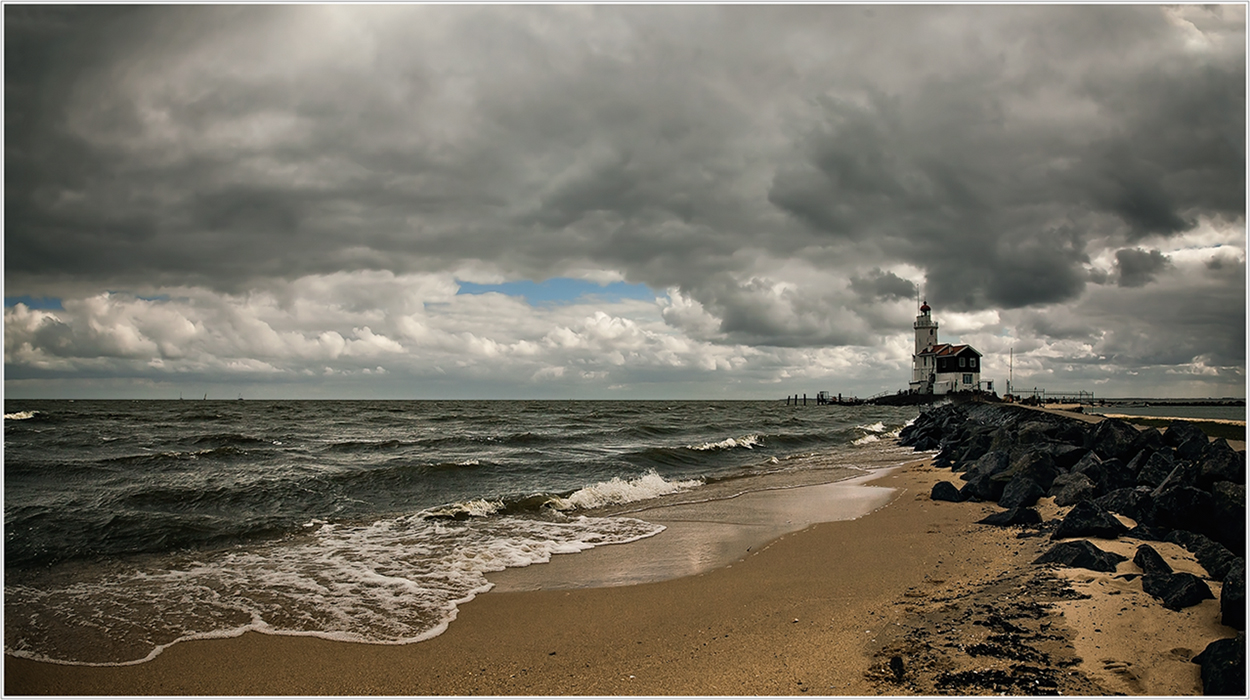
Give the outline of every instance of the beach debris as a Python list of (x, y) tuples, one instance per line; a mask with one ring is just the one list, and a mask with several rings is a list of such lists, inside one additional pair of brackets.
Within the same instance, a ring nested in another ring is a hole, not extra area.
[(1113, 552), (1108, 552), (1100, 549), (1087, 540), (1076, 540), (1056, 544), (1034, 561), (1035, 564), (1055, 563), (1071, 567), (1083, 568), (1101, 572), (1114, 573), (1119, 562), (1128, 560), (1127, 558)]
[(1051, 540), (1057, 540), (1075, 537), (1095, 537), (1113, 539), (1127, 532), (1128, 528), (1112, 515), (1091, 500), (1083, 500), (1076, 504), (1063, 519), (1057, 529), (1052, 533)]
[(1245, 630), (1245, 559), (1240, 557), (1235, 559), (1222, 583), (1220, 600), (1222, 624), (1236, 629)]
[(1217, 640), (1208, 645), (1192, 662), (1200, 664), (1204, 695), (1246, 696), (1245, 669), (1245, 636), (1243, 631), (1235, 637)]
[(936, 501), (962, 502), (964, 499), (959, 490), (954, 484), (948, 481), (940, 481), (935, 483), (931, 491), (930, 499)]

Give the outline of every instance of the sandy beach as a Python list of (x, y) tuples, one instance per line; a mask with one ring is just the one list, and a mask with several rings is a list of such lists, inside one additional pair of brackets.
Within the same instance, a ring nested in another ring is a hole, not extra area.
[[(1212, 641), (1235, 632), (1219, 624), (1218, 599), (1174, 613), (1115, 576), (1138, 570), (1129, 560), (1114, 574), (1036, 567), (1030, 563), (1051, 544), (1045, 537), (1017, 537), (1018, 530), (974, 523), (997, 509), (993, 504), (930, 501), (932, 483), (952, 475), (919, 460), (868, 482), (891, 490), (879, 508), (855, 520), (815, 524), (744, 552), (736, 560), (703, 573), (665, 581), (608, 587), (492, 591), (466, 604), (444, 634), (424, 642), (401, 646), (366, 645), (249, 633), (234, 639), (181, 642), (148, 663), (124, 667), (61, 666), (5, 657), (6, 695), (253, 695), (874, 695), (991, 693), (996, 672), (1032, 678), (1038, 694), (1200, 695), (1199, 667), (1189, 660)], [(1190, 554), (1178, 546), (1154, 544), (1176, 570), (1202, 572)], [(1123, 538), (1099, 546), (1131, 552), (1137, 542)], [(1048, 519), (1059, 513), (1049, 498), (1038, 505)], [(1005, 643), (1013, 652), (993, 653)], [(1014, 687), (1012, 694), (1036, 694)]]

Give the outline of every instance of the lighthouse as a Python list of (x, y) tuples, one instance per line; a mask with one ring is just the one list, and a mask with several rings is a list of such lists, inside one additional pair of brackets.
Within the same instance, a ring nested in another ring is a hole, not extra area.
[(913, 355), (912, 377), (908, 387), (912, 393), (933, 394), (944, 394), (962, 391), (976, 391), (980, 389), (980, 377), (981, 353), (968, 345), (955, 345), (939, 343), (937, 333), (938, 325), (931, 315), (931, 308), (925, 299), (920, 307), (913, 326), (915, 335), (915, 351)]

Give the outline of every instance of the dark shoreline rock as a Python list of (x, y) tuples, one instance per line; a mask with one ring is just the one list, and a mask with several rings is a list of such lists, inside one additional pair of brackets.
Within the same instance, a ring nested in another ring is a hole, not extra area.
[(1079, 540), (1057, 543), (1033, 562), (1037, 564), (1055, 563), (1071, 567), (1083, 568), (1101, 572), (1114, 573), (1119, 562), (1128, 560), (1127, 558), (1112, 552), (1108, 552), (1100, 549), (1087, 540)]
[(1239, 633), (1236, 637), (1217, 640), (1208, 645), (1192, 662), (1200, 664), (1204, 695), (1246, 696), (1245, 671), (1245, 633)]

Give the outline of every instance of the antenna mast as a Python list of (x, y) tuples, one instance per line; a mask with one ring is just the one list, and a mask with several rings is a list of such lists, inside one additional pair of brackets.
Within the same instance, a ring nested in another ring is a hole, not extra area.
[(1011, 387), (1013, 378), (1014, 358), (1014, 346), (1010, 349), (1009, 360), (1009, 378), (1007, 386), (1007, 393), (1009, 394), (1013, 393)]

